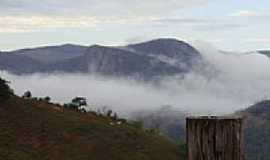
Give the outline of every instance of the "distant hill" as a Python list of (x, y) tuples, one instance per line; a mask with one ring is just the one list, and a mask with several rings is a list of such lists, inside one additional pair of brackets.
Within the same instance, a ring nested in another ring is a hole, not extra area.
[(70, 44), (64, 44), (66, 45), (53, 46), (49, 46), (36, 48), (28, 49), (23, 49), (11, 52), (8, 53), (24, 55), (25, 56), (33, 59), (42, 63), (52, 63), (66, 60), (70, 59), (83, 55), (86, 50), (89, 47), (76, 45)]
[(246, 112), (253, 116), (259, 117), (265, 119), (270, 120), (270, 100), (265, 100), (260, 102), (259, 102), (251, 106), (247, 109), (244, 111)]
[(167, 140), (163, 137), (155, 133), (146, 131), (130, 123), (117, 124), (117, 121), (110, 118), (89, 113), (80, 113), (62, 108), (58, 106), (44, 102), (40, 102), (35, 100), (26, 100), (14, 96), (7, 101), (0, 103), (0, 159), (11, 160), (80, 160), (88, 159), (95, 160), (172, 160), (179, 160), (184, 158), (178, 147)]
[(33, 73), (37, 71), (37, 70), (41, 72), (45, 70), (46, 66), (44, 64), (37, 61), (31, 58), (21, 54), (14, 53), (10, 53), (0, 52), (0, 70), (4, 70), (17, 74), (22, 74)]
[(73, 72), (80, 71), (86, 73), (98, 73), (103, 75), (122, 76), (130, 76), (134, 77), (147, 79), (153, 77), (163, 75), (170, 75), (187, 71), (180, 68), (176, 67), (169, 64), (161, 61), (153, 57), (143, 55), (135, 54), (129, 51), (111, 47), (97, 46), (92, 46), (88, 48), (84, 55), (61, 63), (55, 64), (54, 67), (55, 70), (61, 70), (67, 72)]
[(164, 106), (160, 108), (161, 109), (146, 111), (138, 111), (132, 114), (132, 119), (134, 119), (143, 122), (143, 123), (146, 128), (153, 129), (159, 131), (173, 142), (184, 141), (186, 140), (185, 125), (185, 119), (187, 115), (183, 112), (177, 110), (170, 106)]
[[(265, 100), (252, 105), (249, 107), (242, 111), (236, 112), (235, 115), (243, 116), (245, 121), (244, 126), (245, 141), (246, 159), (249, 160), (269, 160), (270, 154), (270, 100)], [(185, 127), (186, 129), (185, 122), (185, 118), (187, 115), (180, 111), (175, 110), (170, 107), (164, 107), (156, 111), (148, 112), (144, 111), (133, 114), (134, 118), (143, 122), (144, 122), (145, 127), (160, 130), (162, 134), (166, 136), (176, 143), (180, 140), (181, 141), (185, 141), (185, 132), (186, 134)]]
[(152, 79), (159, 76), (181, 74), (190, 71), (194, 65), (202, 59), (200, 53), (195, 48), (184, 42), (173, 39), (158, 39), (147, 42), (132, 45), (117, 47), (109, 47), (96, 45), (88, 47), (72, 45), (53, 46), (47, 47), (20, 50), (11, 52), (1, 53), (0, 58), (0, 69), (9, 71), (16, 74), (33, 73), (49, 73), (56, 72), (75, 73), (73, 72), (82, 73), (95, 73), (110, 76), (114, 76), (133, 77), (141, 79)]
[(261, 50), (257, 51), (257, 52), (267, 56), (270, 57), (270, 50)]
[(173, 65), (173, 64), (177, 66), (181, 67), (184, 69), (189, 70), (193, 63), (194, 63), (202, 57), (199, 56), (201, 56), (199, 52), (193, 47), (187, 43), (176, 39), (156, 39), (158, 40), (153, 40), (148, 42), (130, 45), (127, 46), (127, 48), (131, 49), (136, 52), (142, 54), (158, 58), (164, 61)]
[(245, 117), (245, 132), (246, 152), (246, 156), (248, 160), (268, 160), (270, 156), (270, 100), (265, 100), (260, 102), (259, 102), (251, 106), (245, 110), (237, 113)]

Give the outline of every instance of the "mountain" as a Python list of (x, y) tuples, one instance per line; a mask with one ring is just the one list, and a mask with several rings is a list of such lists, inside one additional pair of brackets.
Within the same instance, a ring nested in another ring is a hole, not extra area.
[(246, 156), (248, 160), (268, 160), (270, 156), (270, 100), (266, 100), (259, 102), (251, 106), (245, 110), (238, 112), (237, 114), (245, 117), (245, 138), (246, 146), (245, 144), (246, 152)]
[[(0, 57), (0, 61), (6, 61), (8, 58), (8, 62), (0, 64), (0, 69), (9, 71), (18, 74), (44, 72), (49, 73), (53, 72), (78, 73), (94, 73), (111, 76), (116, 76), (133, 77), (141, 79), (151, 79), (166, 75), (172, 75), (185, 73), (191, 70), (194, 65), (198, 63), (202, 59), (200, 53), (195, 48), (184, 42), (173, 39), (158, 39), (152, 41), (125, 46), (115, 47), (110, 47), (95, 45), (88, 47), (70, 45), (55, 46), (20, 50), (6, 53), (5, 56)], [(18, 64), (17, 64), (20, 60), (23, 60)]]
[(28, 57), (38, 61), (42, 63), (54, 63), (56, 62), (74, 58), (78, 56), (79, 56), (83, 55), (87, 48), (88, 47), (70, 44), (66, 44), (64, 45), (54, 46), (42, 47), (30, 49), (23, 49), (11, 52), (12, 53), (18, 54), (22, 54)]
[(21, 54), (13, 53), (0, 52), (0, 70), (5, 70), (16, 74), (29, 73), (33, 73), (38, 70), (38, 71), (42, 72), (45, 68), (45, 65), (31, 58)]
[(122, 123), (109, 117), (97, 115), (93, 113), (85, 113), (77, 112), (72, 110), (66, 109), (61, 106), (33, 99), (25, 99), (14, 96), (5, 101), (0, 101), (0, 159), (17, 160), (82, 160), (86, 159), (101, 160), (144, 160), (177, 160), (184, 159), (178, 147), (156, 133), (145, 130), (130, 122), (122, 122)]
[[(245, 144), (246, 160), (269, 160), (270, 154), (270, 100), (264, 100), (253, 105), (241, 111), (234, 113), (234, 115), (244, 117), (244, 134)], [(155, 129), (160, 130), (161, 133), (166, 136), (170, 139), (175, 143), (179, 141), (185, 141), (186, 126), (185, 125), (185, 118), (187, 115), (180, 111), (175, 110), (171, 107), (167, 106), (159, 109), (159, 110), (149, 112), (145, 111), (139, 112), (133, 114), (133, 118), (143, 122), (145, 127), (151, 129)]]
[(30, 49), (24, 49), (8, 52), (0, 52), (0, 70), (4, 70), (17, 74), (28, 74), (40, 72), (40, 73), (45, 72), (50, 72), (50, 67), (52, 64), (67, 60), (79, 56), (83, 54), (87, 48), (87, 47), (75, 45), (67, 44), (66, 45), (56, 46), (42, 47)]
[(182, 69), (161, 61), (155, 58), (143, 55), (135, 54), (132, 52), (112, 47), (107, 47), (95, 45), (88, 48), (84, 55), (64, 62), (60, 63), (54, 65), (55, 70), (60, 70), (66, 72), (74, 72), (78, 71), (86, 73), (96, 73), (104, 75), (117, 76), (129, 76), (137, 78), (147, 79), (162, 75), (170, 75), (184, 72), (187, 71)]
[(267, 56), (270, 57), (270, 50), (261, 50), (257, 51), (257, 52)]
[(158, 40), (153, 40), (148, 42), (130, 45), (126, 47), (129, 48), (138, 53), (147, 55), (158, 58), (165, 61), (171, 64), (177, 65), (182, 68), (185, 69), (189, 70), (193, 63), (197, 63), (195, 62), (202, 57), (199, 56), (201, 56), (200, 54), (195, 48), (188, 44), (182, 41), (180, 41), (176, 39), (156, 39)]
[(163, 106), (160, 108), (155, 110), (147, 111), (138, 111), (133, 113), (131, 117), (131, 119), (135, 119), (135, 120), (143, 122), (145, 128), (152, 129), (160, 132), (174, 142), (185, 141), (186, 137), (185, 130), (185, 119), (188, 115), (179, 110), (175, 109), (171, 106)]

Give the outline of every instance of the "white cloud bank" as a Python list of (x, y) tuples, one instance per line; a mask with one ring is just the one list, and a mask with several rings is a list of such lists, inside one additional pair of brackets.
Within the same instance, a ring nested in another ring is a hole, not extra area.
[(17, 33), (32, 32), (39, 31), (45, 29), (67, 28), (86, 28), (95, 27), (98, 22), (100, 21), (93, 17), (57, 17), (37, 16), (7, 16), (1, 17), (0, 15), (0, 33)]
[(137, 23), (135, 24), (145, 23), (154, 20), (185, 7), (192, 5), (196, 5), (204, 2), (208, 0), (204, 0), (149, 0), (145, 1), (137, 0), (106, 0), (102, 1), (98, 0), (79, 0), (75, 1), (71, 0), (46, 0), (42, 1), (30, 0), (0, 0), (0, 33), (19, 33), (40, 31), (46, 29), (71, 28), (89, 28), (94, 27), (98, 24), (106, 25), (107, 23), (116, 24), (128, 24)]
[(229, 15), (229, 16), (236, 17), (256, 17), (264, 15), (264, 14), (258, 11), (248, 10), (241, 10), (237, 11)]
[(156, 109), (164, 105), (170, 105), (181, 111), (204, 114), (220, 114), (231, 113), (235, 111), (246, 107), (260, 100), (265, 99), (270, 97), (270, 61), (268, 57), (256, 53), (252, 54), (220, 53), (216, 50), (197, 43), (196, 47), (202, 52), (204, 56), (212, 66), (208, 68), (200, 68), (194, 72), (189, 74), (183, 79), (173, 77), (164, 79), (158, 87), (150, 84), (146, 84), (130, 80), (118, 79), (113, 79), (103, 78), (91, 75), (69, 74), (60, 74), (52, 75), (38, 74), (26, 76), (17, 76), (1, 71), (0, 75), (11, 82), (11, 85), (15, 90), (18, 95), (22, 95), (25, 90), (31, 90), (34, 96), (51, 96), (54, 101), (61, 102), (69, 102), (74, 96), (84, 96), (88, 98), (89, 103), (93, 106), (108, 106), (119, 113), (126, 114), (134, 111), (146, 109)]
[(140, 0), (102, 0), (104, 1), (96, 0), (56, 0), (45, 0), (41, 1), (31, 0), (0, 0), (0, 15), (5, 15), (9, 14), (16, 15), (26, 14), (35, 15), (66, 15), (64, 16), (73, 15), (79, 15), (99, 17), (102, 16), (116, 16), (120, 17), (133, 16), (138, 16), (142, 15), (147, 16), (159, 15), (181, 9), (181, 8), (202, 3), (208, 1), (208, 0), (153, 0), (142, 1)]

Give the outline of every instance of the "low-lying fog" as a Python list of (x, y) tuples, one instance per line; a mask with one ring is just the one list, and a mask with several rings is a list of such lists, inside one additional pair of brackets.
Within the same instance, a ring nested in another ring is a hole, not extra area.
[(196, 46), (201, 52), (206, 60), (210, 63), (210, 67), (204, 68), (199, 68), (195, 71), (186, 75), (184, 79), (173, 77), (163, 79), (158, 87), (148, 83), (138, 82), (131, 80), (106, 78), (93, 75), (73, 74), (37, 74), (21, 76), (10, 74), (4, 71), (0, 72), (0, 76), (11, 82), (11, 86), (18, 95), (22, 95), (26, 90), (30, 90), (34, 96), (39, 97), (50, 96), (54, 102), (66, 103), (76, 96), (82, 96), (87, 97), (90, 108), (106, 106), (120, 113), (127, 115), (132, 111), (157, 109), (165, 105), (170, 105), (178, 110), (190, 113), (211, 114), (222, 114), (231, 113), (235, 111), (246, 107), (260, 100), (269, 98), (270, 94), (270, 59), (263, 55), (255, 53), (251, 54), (222, 53), (208, 46), (197, 44)]

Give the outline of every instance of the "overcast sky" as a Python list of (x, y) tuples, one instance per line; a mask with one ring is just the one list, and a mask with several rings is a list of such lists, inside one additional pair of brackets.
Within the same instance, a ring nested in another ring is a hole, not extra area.
[(176, 38), (190, 42), (199, 41), (204, 41), (209, 42), (220, 49), (225, 50), (247, 51), (261, 49), (270, 49), (270, 11), (270, 0), (163, 0), (75, 0), (0, 0), (0, 50), (11, 50), (20, 48), (60, 44), (69, 43), (73, 43), (85, 45), (97, 44), (110, 45), (120, 45), (148, 40), (153, 38), (168, 37)]

